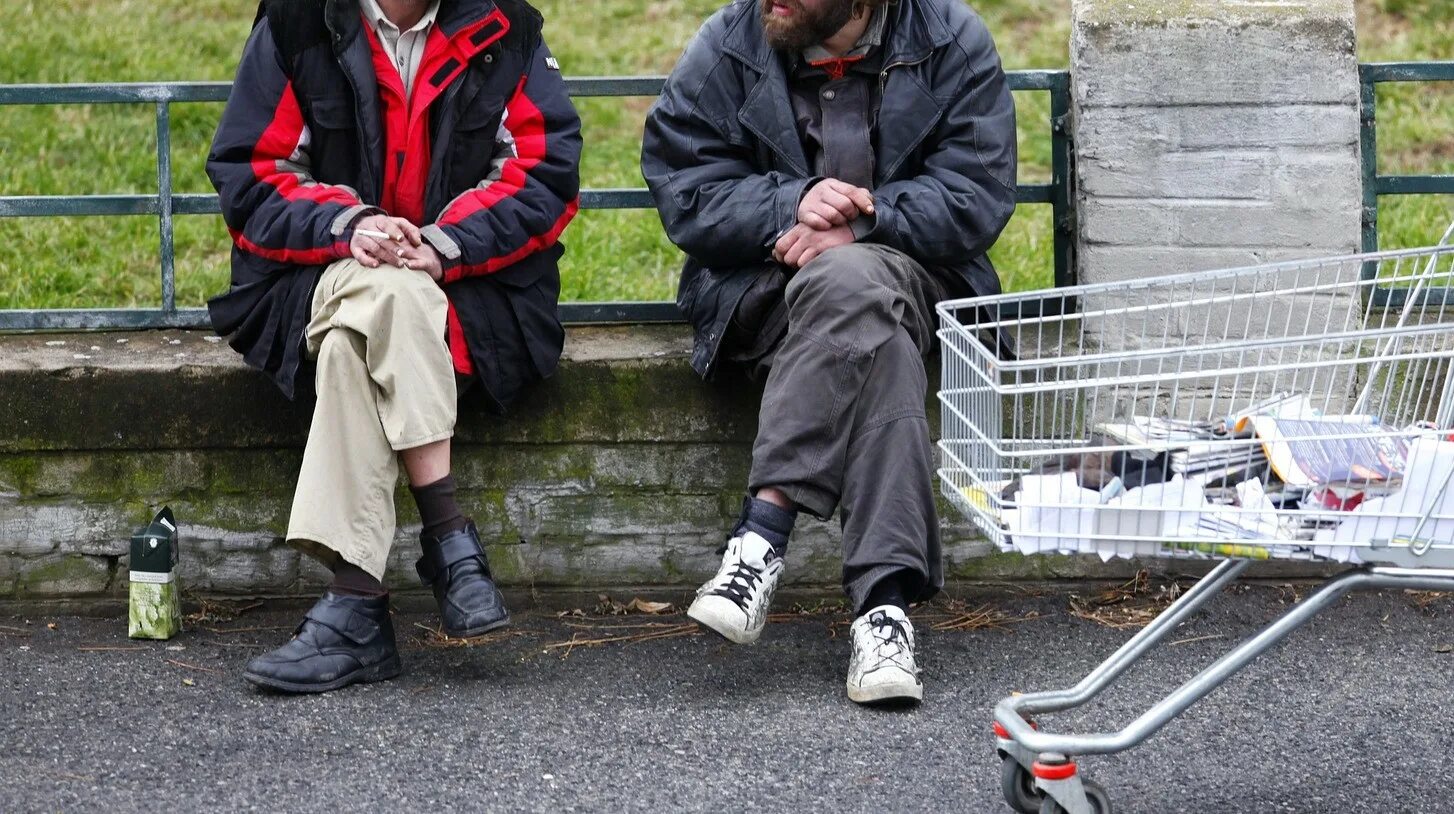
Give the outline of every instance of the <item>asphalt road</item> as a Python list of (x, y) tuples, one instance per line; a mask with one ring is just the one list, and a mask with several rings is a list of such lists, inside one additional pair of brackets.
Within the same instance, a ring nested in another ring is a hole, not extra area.
[[(988, 723), (991, 705), (1006, 692), (1073, 683), (1130, 634), (1069, 615), (1066, 595), (993, 592), (966, 598), (1023, 620), (1004, 628), (941, 633), (926, 629), (944, 610), (918, 617), (927, 702), (911, 711), (865, 711), (847, 701), (843, 689), (848, 643), (836, 612), (775, 621), (756, 647), (731, 647), (700, 635), (563, 648), (561, 642), (671, 629), (603, 626), (678, 623), (682, 617), (559, 618), (545, 610), (517, 614), (516, 634), (479, 647), (442, 647), (415, 623), (430, 623), (427, 613), (400, 613), (407, 672), (396, 681), (313, 697), (277, 697), (253, 691), (237, 676), (246, 659), (283, 639), (297, 615), (297, 607), (258, 607), (233, 620), (204, 622), (169, 643), (135, 643), (125, 638), (125, 620), (36, 615), (0, 619), (0, 811), (282, 810), (711, 811), (763, 810), (1004, 812)], [(1407, 594), (1350, 597), (1139, 748), (1122, 755), (1082, 760), (1085, 773), (1107, 787), (1120, 812), (1453, 812), (1454, 740), (1449, 701), (1454, 680), (1454, 597), (1421, 607)], [(1053, 718), (1062, 728), (1107, 727), (1128, 721), (1184, 676), (1284, 609), (1289, 590), (1261, 587), (1225, 595), (1087, 711)]]

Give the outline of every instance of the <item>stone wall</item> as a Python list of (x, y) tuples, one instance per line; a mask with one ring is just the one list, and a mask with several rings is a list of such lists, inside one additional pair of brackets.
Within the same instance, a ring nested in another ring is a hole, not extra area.
[[(129, 535), (161, 504), (171, 504), (181, 524), (182, 577), (189, 592), (214, 595), (310, 594), (326, 576), (322, 569), (281, 542), (309, 416), (213, 338), (192, 331), (0, 338), (0, 599), (123, 595)], [(462, 419), (455, 460), (462, 501), (488, 541), (491, 561), (506, 586), (522, 587), (668, 586), (688, 590), (716, 569), (716, 549), (739, 508), (755, 426), (757, 391), (742, 383), (704, 384), (689, 371), (685, 327), (572, 328), (561, 371), (506, 418), (473, 414)], [(1123, 575), (1134, 567), (1054, 557), (1032, 559), (995, 554), (947, 507), (943, 507), (951, 574), (957, 578), (1037, 578)], [(810, 521), (799, 526), (790, 555), (789, 584), (832, 587), (839, 576), (837, 525)], [(401, 482), (397, 499), (401, 525), (390, 567), (393, 586), (415, 587), (417, 516)]]

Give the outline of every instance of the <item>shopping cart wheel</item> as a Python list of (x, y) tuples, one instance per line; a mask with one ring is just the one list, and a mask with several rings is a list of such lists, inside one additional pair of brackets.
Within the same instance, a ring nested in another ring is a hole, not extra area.
[[(1109, 797), (1103, 788), (1093, 782), (1082, 780), (1084, 790), (1092, 810), (1096, 814), (1112, 814), (1112, 809)], [(1052, 798), (1045, 796), (1039, 809), (1039, 814), (1068, 814), (1067, 810)]]
[(1002, 761), (1001, 780), (1001, 789), (1007, 803), (1010, 807), (1021, 814), (1037, 814), (1041, 811), (1043, 794), (1036, 785), (1034, 776), (1013, 757), (1005, 756)]

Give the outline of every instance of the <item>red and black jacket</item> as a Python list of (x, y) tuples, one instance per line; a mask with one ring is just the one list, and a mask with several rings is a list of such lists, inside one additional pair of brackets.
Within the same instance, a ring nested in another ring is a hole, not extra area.
[(291, 398), (307, 362), (302, 343), (313, 290), (324, 266), (347, 255), (352, 223), (366, 213), (382, 212), (411, 219), (445, 259), (444, 287), (451, 304), (447, 333), (457, 372), (478, 378), (495, 407), (509, 404), (524, 385), (554, 373), (564, 335), (557, 316), (559, 236), (578, 208), (580, 123), (556, 64), (541, 37), (541, 16), (523, 0), (442, 0), (410, 104), (406, 108), (396, 72), (374, 70), (381, 51), (355, 0), (263, 0), (206, 165), (234, 241), (231, 289), (208, 303), (214, 326), (253, 365), (269, 373)]

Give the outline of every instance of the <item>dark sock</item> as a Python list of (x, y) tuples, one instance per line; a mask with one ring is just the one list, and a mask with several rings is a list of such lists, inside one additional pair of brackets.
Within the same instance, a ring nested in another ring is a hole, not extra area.
[(733, 532), (734, 536), (744, 531), (751, 531), (760, 535), (772, 545), (778, 556), (784, 556), (797, 514), (796, 510), (783, 508), (764, 500), (749, 497), (744, 500), (742, 513)]
[(465, 528), (467, 522), (455, 499), (456, 486), (451, 474), (428, 485), (416, 487), (411, 485), (410, 490), (417, 504), (423, 526), (422, 536), (427, 539), (435, 539)]
[(907, 613), (908, 609), (908, 603), (905, 597), (905, 589), (903, 577), (898, 573), (892, 573), (877, 581), (870, 590), (857, 615), (862, 616), (870, 610), (885, 605), (891, 605), (897, 607)]
[(334, 570), (334, 576), (329, 590), (339, 594), (371, 598), (385, 596), (388, 592), (380, 581), (356, 565), (340, 559)]

